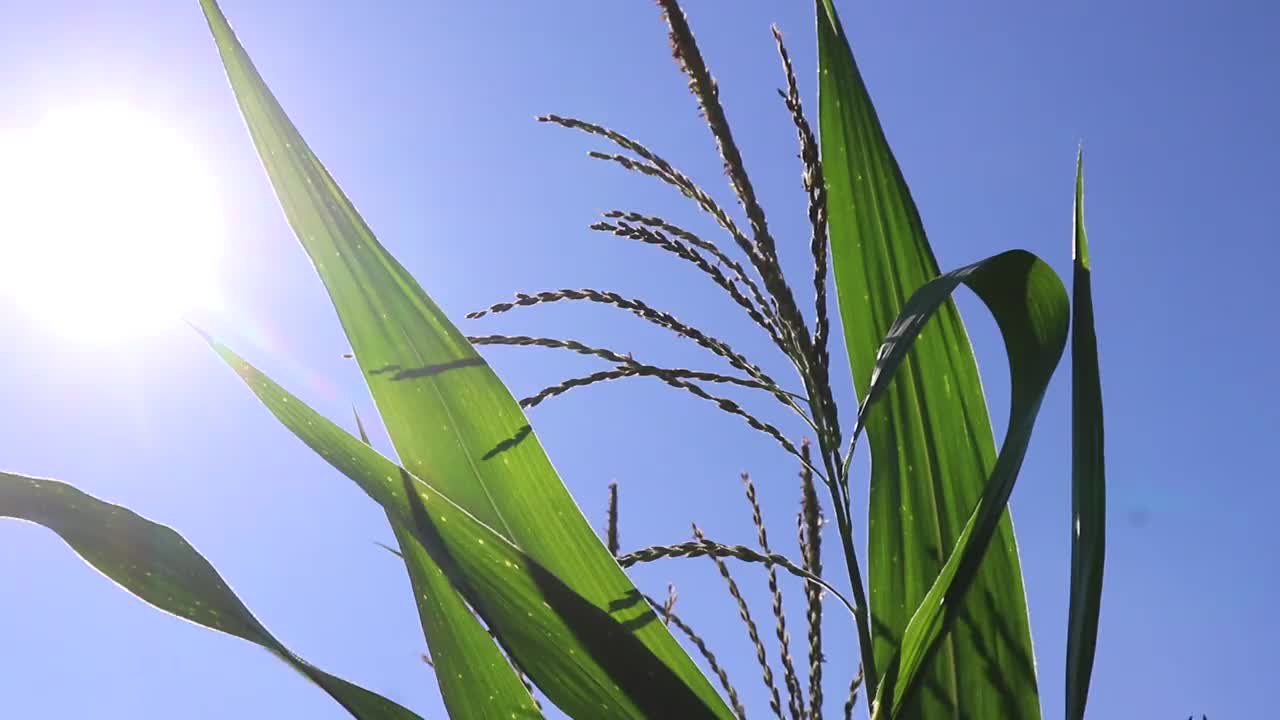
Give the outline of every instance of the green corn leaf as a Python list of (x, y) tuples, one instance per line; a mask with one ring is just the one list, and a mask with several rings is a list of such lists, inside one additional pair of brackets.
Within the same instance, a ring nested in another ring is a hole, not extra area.
[[(917, 699), (932, 692), (918, 684), (921, 672), (965, 606), (966, 595), (979, 574), (989, 543), (997, 532), (1024, 457), (1040, 405), (1065, 346), (1069, 322), (1069, 301), (1062, 283), (1052, 269), (1030, 253), (1015, 249), (941, 276), (915, 292), (889, 330), (877, 358), (855, 434), (864, 427), (863, 422), (875, 414), (874, 405), (888, 399), (896, 374), (906, 367), (912, 345), (962, 282), (974, 291), (993, 313), (1003, 337), (1009, 360), (1011, 391), (1009, 424), (1001, 449), (978, 503), (974, 507), (942, 569), (906, 627), (898, 653), (883, 670), (874, 703), (873, 717), (899, 718)], [(1019, 717), (1010, 715), (975, 713), (963, 708), (955, 717)]]
[(174, 530), (141, 517), (126, 508), (102, 501), (62, 482), (0, 472), (0, 515), (42, 525), (57, 534), (84, 560), (127, 591), (155, 607), (180, 618), (255, 643), (271, 652), (324, 690), (355, 717), (372, 720), (419, 718), (416, 714), (387, 699), (316, 668), (288, 650), (253, 615), (228, 586), (213, 566)]
[[(581, 596), (601, 607), (639, 597), (635, 588), (597, 538), (553, 468), (515, 399), (483, 360), (403, 267), (384, 249), (295, 128), (268, 89), (213, 0), (201, 0), (244, 117), (288, 219), (325, 284), (402, 464), (417, 476), (429, 478), (465, 510), (517, 546)], [(635, 638), (718, 717), (732, 716), (727, 706), (662, 623), (646, 623), (634, 628)], [(438, 638), (428, 637), (434, 657)]]
[[(875, 692), (877, 672), (897, 651), (910, 618), (934, 582), (980, 496), (995, 462), (995, 445), (977, 367), (964, 326), (953, 303), (946, 301), (865, 422), (871, 450), (868, 579), (874, 653), (866, 659), (868, 692)], [(939, 274), (914, 203), (882, 130), (831, 0), (817, 0), (820, 145), (828, 193), (831, 254), (841, 317), (856, 390), (865, 399), (880, 342), (912, 292)], [(1040, 716), (1029, 621), (1013, 527), (1007, 516), (1001, 520), (958, 623), (931, 663), (914, 717), (1014, 717), (1031, 720)]]
[(1095, 652), (1103, 579), (1105, 547), (1105, 485), (1103, 412), (1091, 292), (1090, 262), (1084, 220), (1083, 153), (1078, 156), (1074, 203), (1072, 363), (1072, 560), (1066, 670), (1066, 720), (1081, 720), (1084, 716)]
[[(376, 245), (352, 207), (299, 136), (262, 81), (215, 1), (201, 2), (247, 124), (291, 223), (301, 236), (325, 247), (319, 251), (304, 242), (339, 307), (372, 300), (356, 283), (363, 279), (365, 288), (381, 286), (394, 294), (400, 281), (386, 277), (391, 270), (404, 274), (397, 264), (378, 275), (376, 269), (356, 267), (335, 285), (325, 273), (326, 263), (344, 268), (335, 237), (351, 239), (343, 249), (354, 251), (364, 243)], [(537, 716), (534, 702), (493, 639), (429, 557), (403, 529), (392, 524), (414, 591), (414, 598), (443, 699), (450, 716), (459, 720)], [(400, 328), (378, 327), (369, 314), (387, 312), (388, 305), (379, 298), (367, 314), (352, 321), (342, 317), (354, 342), (353, 325), (361, 334), (399, 332)], [(367, 353), (362, 343), (354, 347), (362, 361)], [(389, 423), (395, 438), (400, 427)]]
[(315, 412), (225, 347), (211, 340), (213, 346), (275, 416), (311, 448), (357, 484), (415, 538), (445, 576), (458, 588), (514, 657), (552, 701), (574, 718), (720, 718), (717, 706), (706, 701), (642, 641), (644, 631), (664, 625), (637, 590), (602, 599), (590, 598), (456, 503), (431, 481), (421, 480)]
[[(450, 718), (538, 718), (543, 717), (528, 690), (515, 674), (490, 638), (489, 634), (426, 550), (410, 531), (399, 523), (392, 512), (386, 511), (399, 550), (391, 549), (406, 565), (420, 621), (432, 658), (432, 663)], [(355, 418), (361, 441), (369, 446), (371, 441), (357, 412)]]

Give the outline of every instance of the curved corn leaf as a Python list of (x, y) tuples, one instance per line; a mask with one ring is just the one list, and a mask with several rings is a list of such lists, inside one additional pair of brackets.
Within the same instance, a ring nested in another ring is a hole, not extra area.
[(373, 720), (419, 718), (416, 714), (385, 698), (314, 667), (296, 655), (272, 636), (230, 589), (214, 567), (174, 530), (142, 517), (124, 507), (104, 502), (63, 482), (0, 472), (0, 516), (32, 522), (53, 531), (87, 562), (130, 593), (161, 610), (188, 621), (255, 643), (271, 652), (320, 687), (357, 718)]
[(1078, 156), (1075, 190), (1073, 247), (1072, 400), (1072, 561), (1067, 646), (1066, 681), (1066, 720), (1081, 720), (1084, 716), (1096, 645), (1103, 579), (1105, 548), (1105, 482), (1103, 412), (1091, 292), (1090, 264), (1084, 220), (1083, 153)]
[[(874, 658), (866, 659), (868, 693), (875, 693), (878, 668), (895, 654), (910, 618), (943, 567), (947, 552), (954, 546), (995, 462), (995, 445), (977, 367), (963, 323), (952, 302), (944, 303), (866, 422), (871, 452), (868, 563)], [(841, 317), (856, 390), (865, 399), (880, 342), (912, 292), (937, 276), (938, 268), (906, 184), (883, 133), (831, 0), (817, 0), (820, 147), (827, 186), (831, 251)], [(930, 666), (914, 717), (1014, 717), (1031, 720), (1040, 716), (1029, 622), (1013, 527), (1007, 518), (1000, 521), (992, 544), (957, 624)]]
[[(882, 671), (872, 717), (898, 718), (926, 692), (919, 683), (922, 670), (956, 620), (971, 586), (978, 576), (989, 544), (997, 532), (1024, 457), (1043, 396), (1065, 346), (1069, 321), (1069, 301), (1062, 283), (1052, 269), (1030, 253), (1015, 249), (940, 276), (913, 294), (890, 329), (878, 354), (855, 434), (862, 429), (864, 419), (874, 414), (874, 405), (886, 399), (893, 382), (902, 382), (901, 370), (915, 341), (961, 283), (972, 289), (993, 313), (1003, 337), (1009, 360), (1011, 391), (1009, 424), (1001, 449), (981, 496), (960, 533), (959, 538), (937, 578), (907, 624), (898, 653)], [(964, 710), (955, 716), (976, 717), (1012, 716), (977, 714)]]
[[(608, 553), (556, 474), (513, 396), (404, 268), (383, 248), (285, 114), (261, 78), (213, 0), (201, 0), (244, 117), (285, 213), (325, 284), (402, 463), (419, 477), (428, 477), (465, 510), (525, 552), (577, 594), (602, 608), (639, 597), (635, 588)], [(644, 623), (635, 628), (635, 638), (718, 717), (731, 718), (731, 711), (662, 623)], [(550, 657), (522, 660), (531, 675), (535, 663), (561, 661)], [(525, 698), (506, 698), (510, 708), (523, 709)], [(605, 695), (617, 692), (607, 683), (593, 691)], [(492, 687), (474, 689), (487, 699)], [(427, 637), (434, 656), (438, 638)]]
[(663, 624), (638, 591), (601, 601), (584, 596), (563, 579), (449, 498), (434, 482), (421, 480), (315, 412), (228, 349), (212, 340), (212, 345), (278, 419), (321, 456), (356, 483), (395, 518), (396, 524), (411, 534), (493, 630), (500, 641), (552, 701), (574, 718), (717, 718), (717, 712), (641, 640), (644, 630)]

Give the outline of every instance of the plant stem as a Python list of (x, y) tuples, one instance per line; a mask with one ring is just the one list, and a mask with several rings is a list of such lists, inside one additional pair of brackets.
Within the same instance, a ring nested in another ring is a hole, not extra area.
[(852, 598), (859, 611), (855, 616), (861, 658), (864, 670), (864, 682), (868, 693), (874, 696), (878, 678), (870, 629), (870, 609), (867, 603), (860, 568), (852, 538), (852, 526), (847, 507), (842, 501), (838, 487), (841, 481), (836, 473), (840, 469), (839, 464), (833, 464), (832, 457), (824, 443), (820, 440), (823, 445), (823, 459), (832, 480), (826, 483), (830, 492), (837, 519), (837, 527), (841, 540), (851, 585)]
[(850, 581), (852, 598), (859, 611), (855, 616), (861, 658), (864, 670), (864, 683), (869, 693), (874, 695), (878, 678), (870, 629), (870, 609), (867, 602), (860, 567), (853, 542), (851, 517), (851, 510), (847, 502), (847, 494), (841, 490), (847, 482), (848, 465), (841, 462), (839, 450), (840, 439), (828, 430), (828, 424), (833, 419), (835, 408), (830, 408), (830, 415), (823, 405), (823, 398), (831, 396), (828, 390), (824, 395), (817, 386), (818, 379), (809, 374), (801, 372), (810, 400), (810, 406), (814, 419), (822, 429), (818, 434), (819, 449), (827, 474), (825, 478), (831, 497)]

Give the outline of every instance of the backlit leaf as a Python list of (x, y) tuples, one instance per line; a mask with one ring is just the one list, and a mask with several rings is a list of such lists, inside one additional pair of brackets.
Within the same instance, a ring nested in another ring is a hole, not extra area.
[[(419, 477), (427, 478), (462, 508), (536, 560), (540, 567), (569, 585), (577, 596), (599, 607), (635, 600), (637, 591), (595, 535), (548, 460), (521, 409), (500, 380), (406, 270), (381, 245), (273, 97), (213, 0), (202, 2), (242, 112), (287, 217), (327, 289), (403, 466)], [(643, 623), (633, 628), (635, 639), (716, 716), (730, 718), (730, 710), (662, 623)], [(621, 703), (611, 682), (593, 686), (582, 681), (581, 692), (598, 694), (603, 702)], [(486, 680), (465, 691), (487, 698), (493, 691)], [(524, 697), (503, 699), (514, 710), (523, 709)], [(428, 635), (434, 657), (439, 636)], [(455, 612), (446, 622), (465, 623)], [(526, 664), (525, 668), (536, 680), (540, 675)], [(613, 678), (619, 686), (630, 680)]]
[(271, 652), (327, 692), (356, 718), (372, 720), (395, 719), (411, 720), (419, 717), (394, 702), (327, 673), (296, 656), (267, 631), (226, 584), (215, 568), (178, 533), (120, 506), (105, 502), (62, 482), (0, 472), (0, 515), (41, 525), (56, 533), (84, 560), (127, 591), (159, 609), (183, 619), (255, 643)]
[[(201, 2), (247, 124), (287, 215), (303, 239), (311, 238), (324, 248), (313, 252), (312, 244), (304, 243), (324, 278), (326, 265), (345, 267), (340, 253), (374, 241), (355, 211), (306, 145), (269, 92), (214, 0)], [(488, 633), (423, 550), (411, 546), (417, 541), (392, 523), (409, 574), (420, 619), (446, 707), (455, 720), (537, 715), (532, 699)], [(366, 301), (365, 289), (375, 280), (356, 266), (351, 273), (340, 275), (331, 290), (339, 308)], [(343, 319), (354, 339), (379, 332), (376, 321), (384, 306), (380, 306), (348, 323)], [(377, 278), (391, 294), (399, 290), (395, 279), (387, 280), (385, 273)], [(353, 346), (362, 362), (369, 355), (363, 343)], [(394, 438), (400, 437), (398, 425), (388, 422)], [(408, 277), (390, 258), (395, 272)], [(389, 422), (396, 417), (383, 414)]]
[(285, 426), (372, 497), (429, 553), (438, 570), (458, 588), (538, 686), (567, 714), (577, 718), (714, 718), (717, 712), (642, 642), (644, 629), (664, 625), (637, 590), (602, 600), (589, 598), (453, 501), (431, 481), (419, 479), (312, 410), (231, 351), (215, 342), (213, 346)]

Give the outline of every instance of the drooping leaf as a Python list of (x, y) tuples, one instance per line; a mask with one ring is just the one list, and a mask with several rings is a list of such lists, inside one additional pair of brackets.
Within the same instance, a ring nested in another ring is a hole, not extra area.
[[(874, 640), (873, 662), (866, 662), (868, 692), (876, 691), (876, 670), (895, 655), (910, 618), (933, 584), (979, 498), (995, 463), (995, 445), (976, 364), (965, 329), (954, 304), (947, 300), (866, 420), (871, 462), (869, 522), (869, 599)], [(827, 186), (831, 252), (841, 318), (858, 397), (866, 398), (879, 344), (912, 292), (937, 276), (938, 267), (908, 189), (884, 135), (831, 0), (817, 0), (820, 147)], [(956, 625), (929, 667), (913, 717), (1040, 717), (1037, 686), (1024, 589), (1012, 524), (1002, 519)]]
[(495, 633), (505, 647), (553, 702), (574, 718), (718, 718), (717, 708), (701, 697), (642, 641), (644, 629), (664, 625), (637, 590), (599, 601), (583, 595), (562, 578), (461, 507), (431, 480), (421, 480), (323, 417), (225, 347), (213, 341), (214, 349), (235, 369), (270, 411), (305, 443), (352, 480), (393, 516), (395, 523), (411, 535)]
[(42, 525), (57, 534), (84, 560), (127, 591), (155, 607), (180, 618), (252, 642), (268, 650), (323, 689), (355, 717), (368, 720), (413, 719), (420, 717), (390, 700), (320, 670), (288, 650), (253, 615), (228, 586), (213, 566), (174, 530), (151, 521), (123, 507), (102, 501), (62, 482), (0, 472), (0, 515)]
[[(550, 463), (514, 397), (407, 271), (384, 249), (295, 128), (268, 89), (213, 0), (202, 1), (236, 97), (285, 214), (325, 284), (402, 464), (414, 474), (429, 479), (466, 511), (525, 552), (577, 594), (600, 607), (637, 598), (637, 591), (597, 538)], [(727, 706), (662, 623), (644, 623), (634, 628), (635, 638), (718, 717), (732, 716)], [(523, 707), (523, 698), (507, 698), (511, 708)], [(435, 657), (437, 637), (427, 637)]]
[[(875, 414), (874, 404), (886, 401), (897, 376), (910, 360), (913, 345), (962, 282), (974, 291), (991, 311), (1000, 329), (1008, 356), (1011, 381), (1010, 415), (1007, 431), (996, 461), (982, 492), (937, 578), (907, 624), (899, 650), (882, 670), (872, 717), (898, 718), (931, 690), (918, 684), (923, 669), (966, 605), (966, 596), (980, 571), (988, 546), (998, 529), (1024, 457), (1043, 396), (1064, 350), (1069, 324), (1069, 301), (1062, 283), (1052, 269), (1028, 252), (1015, 249), (940, 276), (913, 294), (888, 332), (874, 365), (867, 397), (859, 414), (858, 432), (867, 418)], [(962, 708), (955, 717), (1018, 717), (1004, 714), (975, 714)]]
[(1072, 399), (1072, 562), (1066, 662), (1066, 720), (1081, 720), (1084, 716), (1095, 652), (1102, 591), (1105, 549), (1105, 483), (1103, 411), (1091, 291), (1091, 271), (1084, 219), (1083, 153), (1078, 156), (1075, 189), (1073, 247)]

